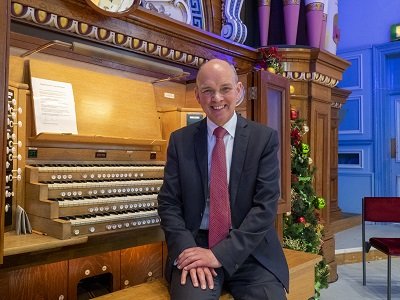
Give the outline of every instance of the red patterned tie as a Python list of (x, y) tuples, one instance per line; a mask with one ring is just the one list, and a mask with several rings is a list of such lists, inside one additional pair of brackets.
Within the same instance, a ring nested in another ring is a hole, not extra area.
[(210, 201), (209, 224), (209, 247), (211, 248), (222, 240), (227, 237), (231, 224), (231, 219), (228, 188), (225, 148), (225, 146), (223, 139), (227, 132), (224, 128), (219, 127), (214, 130), (214, 134), (216, 137), (216, 143), (212, 152), (210, 176)]

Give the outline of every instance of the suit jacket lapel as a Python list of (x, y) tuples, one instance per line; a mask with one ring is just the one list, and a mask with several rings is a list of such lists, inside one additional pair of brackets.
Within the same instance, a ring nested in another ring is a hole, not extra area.
[(204, 194), (204, 200), (206, 199), (208, 192), (208, 164), (207, 159), (208, 161), (207, 136), (207, 127), (206, 118), (204, 118), (199, 124), (197, 133), (195, 133), (194, 140), (194, 146), (195, 150), (196, 158), (200, 172), (200, 177), (202, 181)]
[(230, 174), (230, 181), (229, 185), (230, 197), (231, 206), (233, 206), (236, 200), (236, 197), (239, 186), (240, 179), (244, 165), (248, 145), (249, 135), (249, 131), (247, 127), (247, 120), (242, 117), (238, 115), (238, 119), (236, 128), (235, 137), (233, 148), (231, 167)]

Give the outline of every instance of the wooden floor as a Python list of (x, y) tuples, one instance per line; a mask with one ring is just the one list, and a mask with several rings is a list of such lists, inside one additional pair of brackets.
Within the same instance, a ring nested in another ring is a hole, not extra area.
[(342, 231), (353, 227), (361, 224), (362, 220), (362, 216), (360, 214), (342, 213), (341, 213), (339, 218), (331, 220), (331, 230), (332, 230), (334, 234), (340, 231)]
[[(362, 225), (357, 225), (342, 231), (335, 234), (335, 260), (338, 265), (357, 263), (362, 261)], [(372, 236), (393, 237), (399, 237), (400, 229), (400, 224), (392, 223), (394, 224), (366, 224), (366, 237), (367, 239)], [(387, 256), (381, 252), (372, 248), (366, 256), (367, 261), (372, 261), (376, 260), (387, 259)]]

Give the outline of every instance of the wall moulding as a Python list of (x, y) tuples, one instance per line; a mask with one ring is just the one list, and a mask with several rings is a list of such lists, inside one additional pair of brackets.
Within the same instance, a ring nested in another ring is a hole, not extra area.
[(282, 60), (284, 71), (295, 80), (300, 80), (313, 81), (333, 88), (342, 79), (342, 75), (345, 69), (349, 66), (348, 62), (328, 52), (315, 48), (310, 48), (292, 47), (290, 48), (279, 48), (278, 51), (282, 56)]

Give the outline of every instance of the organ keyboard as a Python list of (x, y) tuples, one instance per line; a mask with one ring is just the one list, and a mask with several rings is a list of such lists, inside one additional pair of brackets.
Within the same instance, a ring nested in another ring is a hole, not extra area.
[(26, 191), (27, 197), (25, 206), (34, 229), (41, 231), (60, 239), (66, 239), (76, 236), (101, 234), (159, 225), (160, 219), (157, 213), (157, 194), (162, 184), (163, 172), (163, 162), (159, 161), (117, 161), (113, 162), (101, 161), (68, 162), (60, 161), (33, 161), (25, 168), (26, 178)]

